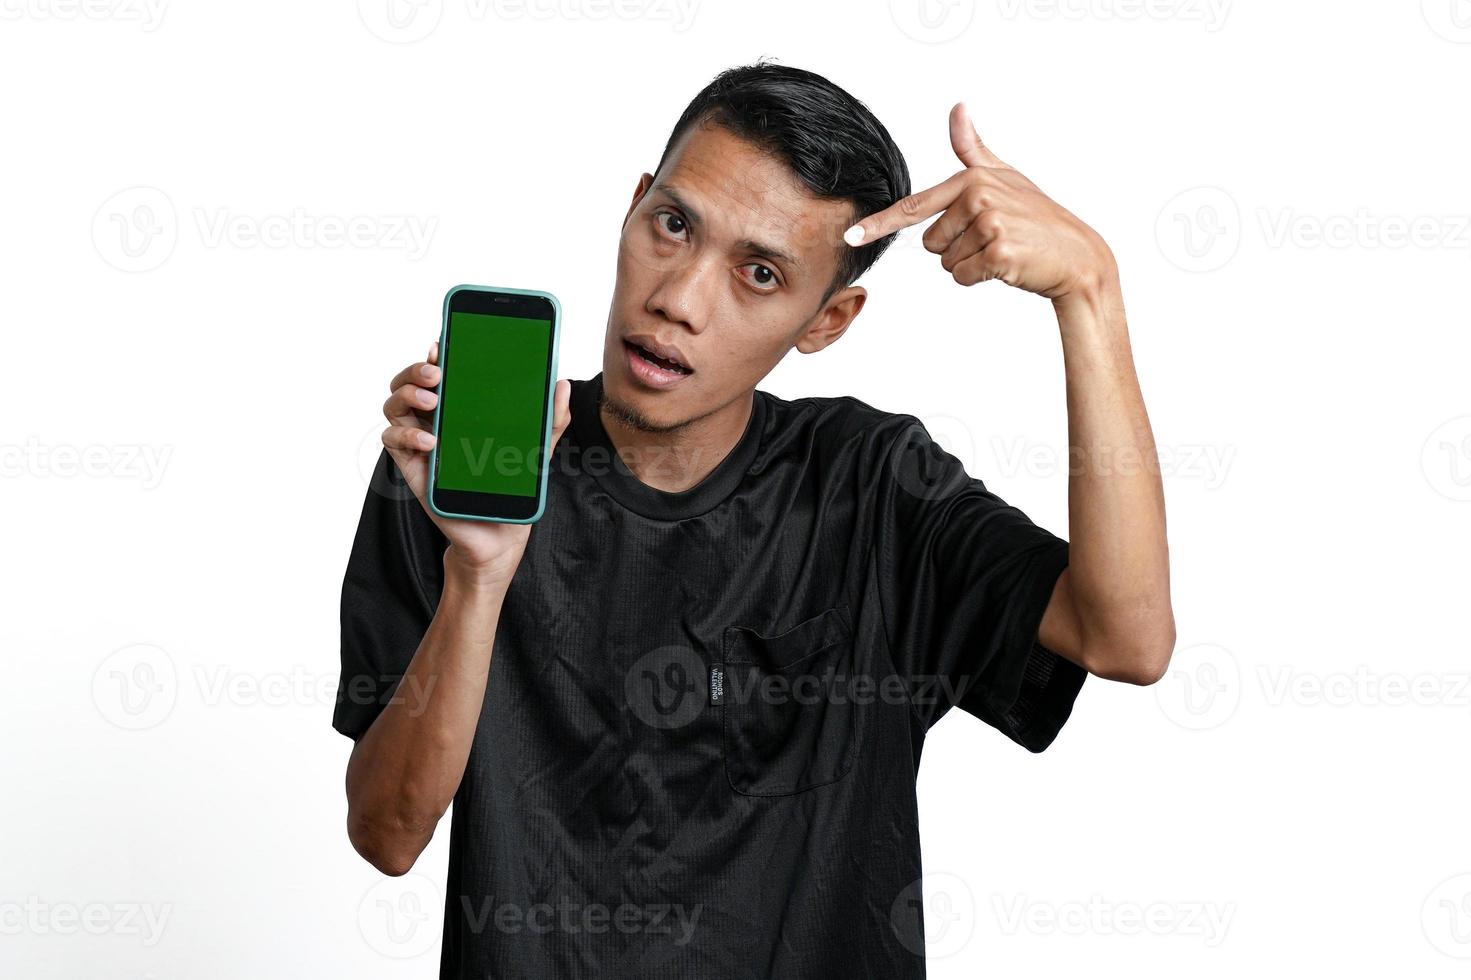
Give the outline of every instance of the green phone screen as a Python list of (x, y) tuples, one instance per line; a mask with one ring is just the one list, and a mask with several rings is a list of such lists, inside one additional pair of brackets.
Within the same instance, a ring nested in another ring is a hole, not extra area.
[(444, 489), (536, 497), (548, 383), (551, 323), (547, 320), (463, 312), (450, 313), (440, 409), (437, 485)]

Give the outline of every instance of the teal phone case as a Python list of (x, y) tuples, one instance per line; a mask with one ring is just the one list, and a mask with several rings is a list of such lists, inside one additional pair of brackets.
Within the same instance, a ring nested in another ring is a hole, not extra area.
[(551, 455), (554, 448), (550, 443), (555, 411), (554, 400), (560, 339), (562, 330), (562, 309), (555, 295), (545, 291), (463, 284), (453, 287), (446, 293), (443, 305), (441, 334), (439, 343), (440, 363), (442, 369), (448, 353), (448, 330), (451, 299), (457, 292), (468, 291), (513, 294), (546, 298), (552, 305), (555, 318), (552, 331), (552, 356), (546, 397), (548, 406), (542, 440), (545, 451), (538, 483), (537, 509), (531, 517), (523, 519), (498, 518), (442, 511), (434, 502), (434, 492), (438, 469), (441, 397), (436, 403), (433, 424), (435, 444), (431, 452), (428, 487), (426, 495), (430, 509), (436, 514), (446, 518), (475, 520), (499, 523), (528, 524), (537, 522), (545, 512)]

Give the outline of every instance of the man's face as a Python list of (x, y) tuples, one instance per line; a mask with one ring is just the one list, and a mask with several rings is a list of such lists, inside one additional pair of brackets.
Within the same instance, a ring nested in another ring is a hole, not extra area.
[[(821, 301), (836, 272), (843, 230), (857, 219), (849, 202), (818, 199), (778, 160), (717, 126), (703, 125), (689, 129), (670, 151), (660, 176), (643, 175), (624, 223), (618, 253), (617, 281), (608, 320), (603, 365), (604, 394), (616, 418), (646, 431), (669, 431), (721, 409), (754, 387), (793, 346), (810, 353), (837, 339), (864, 303), (865, 290), (850, 286)], [(683, 368), (647, 357), (650, 346), (682, 363)]]

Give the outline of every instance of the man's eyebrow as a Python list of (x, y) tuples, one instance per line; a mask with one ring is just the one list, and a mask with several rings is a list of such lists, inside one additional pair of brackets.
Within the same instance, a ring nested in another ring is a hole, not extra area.
[[(745, 239), (736, 243), (737, 248), (756, 252), (800, 268), (804, 263), (782, 249), (750, 239)], [(662, 193), (673, 201), (673, 203), (683, 211), (690, 222), (697, 225), (701, 223), (701, 219), (697, 211), (693, 208), (670, 186), (662, 182), (654, 185), (654, 190)]]

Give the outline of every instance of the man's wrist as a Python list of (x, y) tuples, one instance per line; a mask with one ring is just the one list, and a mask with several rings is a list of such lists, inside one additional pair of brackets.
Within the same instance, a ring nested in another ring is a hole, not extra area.
[(1081, 276), (1076, 286), (1067, 293), (1053, 300), (1054, 310), (1065, 341), (1076, 340), (1090, 347), (1120, 348), (1128, 345), (1126, 321), (1124, 316), (1122, 290), (1117, 267), (1110, 264)]
[(503, 594), (509, 586), (519, 561), (519, 556), (506, 556), (506, 561), (490, 562), (476, 562), (468, 560), (451, 544), (446, 548), (443, 559), (446, 588), (460, 591), (468, 595), (485, 594)]

